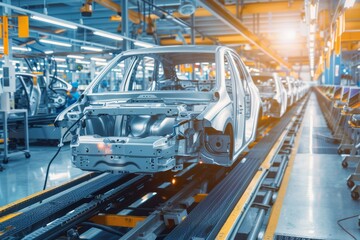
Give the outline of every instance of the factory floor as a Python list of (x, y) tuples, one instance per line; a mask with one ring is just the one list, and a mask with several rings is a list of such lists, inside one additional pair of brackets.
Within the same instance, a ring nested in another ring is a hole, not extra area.
[[(349, 175), (355, 171), (355, 164), (351, 164), (346, 170), (341, 165), (342, 157), (336, 153), (338, 145), (331, 142), (327, 137), (331, 135), (321, 111), (314, 93), (313, 92), (308, 103), (303, 122), (303, 127), (300, 139), (300, 144), (295, 158), (282, 207), (277, 227), (275, 233), (276, 236), (298, 237), (301, 239), (339, 239), (343, 240), (354, 239), (342, 229), (337, 223), (338, 220), (356, 215), (360, 215), (360, 201), (352, 200), (350, 190), (346, 184), (346, 180)], [(360, 229), (358, 225), (358, 217), (339, 222), (343, 227), (357, 239), (360, 239)]]
[[(57, 147), (51, 146), (43, 146), (31, 145), (30, 148), (31, 158), (27, 159), (22, 155), (16, 156), (10, 158), (8, 164), (1, 164), (5, 169), (0, 174), (0, 207), (40, 191), (43, 189), (44, 182), (47, 166), (49, 162), (57, 150)], [(80, 170), (73, 167), (70, 160), (71, 155), (69, 145), (67, 143), (62, 149), (57, 157), (52, 164), (49, 173), (47, 187), (53, 187), (76, 177), (84, 173)]]

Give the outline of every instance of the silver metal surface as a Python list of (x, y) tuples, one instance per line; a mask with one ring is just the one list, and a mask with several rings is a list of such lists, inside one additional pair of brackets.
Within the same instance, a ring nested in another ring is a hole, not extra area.
[[(144, 50), (130, 50), (115, 57), (89, 86), (77, 103), (62, 112), (56, 119), (56, 126), (69, 126), (78, 122), (79, 117), (84, 118), (82, 124), (77, 124), (77, 131), (73, 131), (72, 151), (73, 163), (82, 170), (90, 170), (116, 172), (157, 172), (171, 170), (181, 170), (184, 163), (191, 161), (226, 166), (230, 166), (255, 137), (260, 104), (259, 94), (249, 74), (239, 56), (229, 48), (218, 46), (185, 46), (183, 47), (156, 47)], [(113, 82), (114, 87), (105, 93), (99, 91), (100, 82), (108, 80), (108, 73), (115, 69), (120, 70), (123, 74)]]
[[(360, 201), (355, 201), (351, 199), (349, 190), (346, 184), (346, 179), (350, 172), (355, 171), (350, 167), (344, 170), (341, 166), (341, 156), (336, 154), (318, 154), (314, 152), (313, 147), (314, 140), (317, 136), (316, 129), (322, 129), (322, 134), (329, 135), (329, 133), (325, 131), (326, 123), (314, 95), (312, 95), (304, 117), (304, 127), (311, 129), (309, 134), (302, 135), (301, 141), (308, 149), (307, 153), (298, 153), (295, 160), (277, 228), (276, 234), (287, 236), (295, 236), (320, 239), (339, 239), (346, 240), (352, 238), (343, 231), (337, 224), (337, 220), (357, 214), (360, 214)], [(341, 222), (344, 227), (359, 239), (360, 233), (356, 218)], [(334, 144), (334, 148), (338, 147)]]

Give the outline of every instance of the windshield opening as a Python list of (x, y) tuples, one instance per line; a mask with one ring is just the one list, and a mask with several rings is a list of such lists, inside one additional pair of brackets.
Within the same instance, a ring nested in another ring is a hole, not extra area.
[(154, 53), (133, 55), (120, 58), (102, 77), (98, 79), (96, 83), (92, 89), (92, 93), (117, 92), (146, 91), (210, 91), (216, 86), (216, 82), (215, 78), (216, 74), (215, 53), (171, 52), (173, 53)]

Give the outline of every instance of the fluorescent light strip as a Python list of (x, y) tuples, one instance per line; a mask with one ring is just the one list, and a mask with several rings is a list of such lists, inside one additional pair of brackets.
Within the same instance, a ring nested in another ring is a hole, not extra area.
[(316, 19), (317, 11), (317, 5), (316, 3), (314, 4), (310, 4), (310, 18), (311, 20), (315, 20)]
[(67, 68), (68, 66), (64, 64), (58, 64), (57, 67)]
[(74, 62), (84, 64), (90, 64), (90, 62), (88, 61), (83, 61), (78, 59)]
[(67, 59), (60, 58), (56, 58), (55, 56), (54, 60), (61, 62), (65, 62), (66, 60)]
[(64, 72), (66, 70), (60, 69), (56, 71), (60, 72)]
[(94, 31), (93, 33), (96, 35), (108, 38), (115, 40), (122, 41), (123, 39), (124, 38), (118, 35), (107, 33), (106, 32)]
[(84, 59), (84, 57), (83, 56), (75, 55), (67, 55), (68, 58), (80, 59)]
[(50, 50), (44, 51), (45, 54), (50, 54), (54, 53), (54, 51)]
[(51, 40), (43, 39), (38, 40), (43, 43), (51, 44), (61, 46), (67, 47), (71, 47), (72, 45), (68, 43), (60, 42)]
[[(30, 48), (22, 47), (18, 47), (14, 46), (13, 45), (12, 50), (21, 51), (31, 51), (31, 49)], [(0, 49), (2, 50), (5, 48), (2, 46), (0, 46)]]
[(31, 51), (31, 49), (24, 47), (17, 47), (13, 46), (12, 48), (13, 50), (24, 51)]
[(94, 61), (105, 62), (108, 60), (101, 58), (91, 57), (90, 59)]
[(137, 46), (147, 48), (153, 47), (153, 45), (148, 43), (135, 41), (134, 44)]
[(31, 16), (32, 19), (48, 23), (56, 25), (61, 26), (72, 29), (77, 29), (78, 27), (74, 25), (62, 22), (59, 18), (59, 20), (53, 20), (47, 17), (33, 16)]
[(95, 62), (95, 65), (105, 66), (108, 64), (105, 62)]
[(81, 46), (81, 49), (90, 51), (101, 52), (103, 51), (103, 49), (95, 47), (85, 46)]
[(344, 8), (350, 8), (354, 6), (355, 2), (355, 0), (346, 0), (344, 6)]

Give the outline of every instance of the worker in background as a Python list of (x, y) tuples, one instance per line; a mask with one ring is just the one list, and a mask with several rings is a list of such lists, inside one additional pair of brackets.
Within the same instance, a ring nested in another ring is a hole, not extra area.
[(71, 85), (72, 85), (72, 89), (69, 91), (67, 91), (67, 104), (65, 105), (69, 106), (76, 102), (79, 98), (80, 97), (80, 93), (78, 91), (78, 84), (79, 86), (78, 82), (72, 82)]
[(98, 91), (99, 93), (103, 93), (108, 91), (108, 84), (106, 80), (103, 80), (100, 85)]

